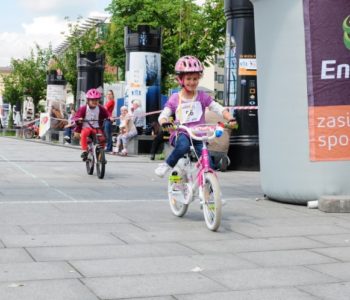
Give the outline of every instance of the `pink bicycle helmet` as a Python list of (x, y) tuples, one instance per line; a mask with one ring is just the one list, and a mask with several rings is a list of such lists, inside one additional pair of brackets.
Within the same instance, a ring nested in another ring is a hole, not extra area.
[(88, 90), (86, 94), (86, 98), (89, 99), (99, 99), (101, 98), (101, 94), (97, 89), (93, 88), (89, 90)]
[(177, 62), (175, 66), (175, 71), (176, 75), (180, 75), (186, 73), (202, 73), (204, 69), (202, 64), (199, 59), (193, 56), (182, 56)]

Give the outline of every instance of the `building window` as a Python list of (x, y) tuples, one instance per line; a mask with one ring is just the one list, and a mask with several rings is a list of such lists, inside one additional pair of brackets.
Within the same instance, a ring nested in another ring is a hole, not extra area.
[(217, 75), (217, 79), (218, 83), (224, 83), (224, 75)]
[(217, 91), (217, 96), (218, 100), (223, 100), (223, 98), (224, 92), (222, 91)]

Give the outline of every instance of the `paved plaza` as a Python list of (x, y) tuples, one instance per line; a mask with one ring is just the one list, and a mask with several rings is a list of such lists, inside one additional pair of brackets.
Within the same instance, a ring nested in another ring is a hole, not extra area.
[(105, 179), (87, 175), (78, 149), (74, 148), (0, 137), (0, 300), (115, 300), (119, 299), (158, 300), (175, 300), (288, 299), (350, 299), (350, 214), (329, 214), (302, 206), (279, 203), (265, 199), (260, 187), (260, 173), (236, 171), (218, 173), (225, 202), (222, 225), (217, 233), (206, 229), (199, 203), (193, 202), (184, 218), (177, 218), (171, 214), (166, 195), (166, 179), (157, 178), (153, 172), (158, 162), (151, 162), (147, 156), (119, 157), (109, 155)]

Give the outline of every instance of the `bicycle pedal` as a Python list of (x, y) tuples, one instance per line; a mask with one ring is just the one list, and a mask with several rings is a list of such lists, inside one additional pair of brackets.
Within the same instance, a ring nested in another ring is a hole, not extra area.
[(216, 209), (215, 208), (215, 204), (209, 204), (207, 205), (210, 210)]

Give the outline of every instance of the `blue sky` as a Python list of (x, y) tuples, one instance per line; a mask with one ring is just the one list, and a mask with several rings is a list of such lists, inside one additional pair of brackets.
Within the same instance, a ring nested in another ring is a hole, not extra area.
[(70, 20), (75, 21), (79, 15), (85, 18), (94, 15), (107, 15), (104, 9), (110, 4), (111, 0), (17, 0), (2, 0), (0, 18), (0, 66), (6, 66), (10, 64), (11, 57), (16, 58), (22, 58), (28, 56), (36, 41), (42, 47), (47, 47), (51, 41), (53, 48), (64, 40), (60, 32), (65, 31), (67, 22), (63, 19), (66, 15)]

